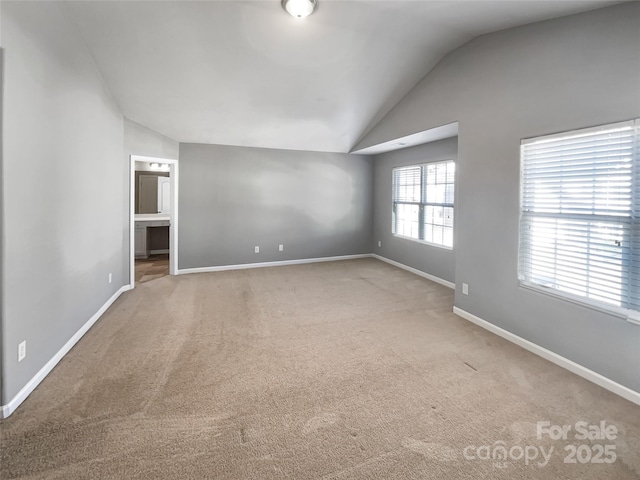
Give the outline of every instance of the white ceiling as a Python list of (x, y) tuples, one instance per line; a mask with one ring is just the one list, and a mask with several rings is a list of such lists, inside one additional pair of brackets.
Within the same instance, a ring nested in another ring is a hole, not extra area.
[(454, 122), (427, 130), (397, 138), (357, 150), (354, 150), (350, 153), (359, 154), (375, 155), (387, 152), (411, 147), (447, 138), (458, 136), (458, 122)]
[(284, 12), (279, 0), (229, 1), (73, 1), (63, 2), (86, 41), (107, 84), (125, 117), (181, 142), (203, 143), (347, 153), (365, 132), (385, 115), (444, 55), (474, 37), (497, 30), (610, 5), (617, 1), (543, 1), (537, 0), (469, 1), (371, 0), (365, 1), (321, 0), (317, 12), (305, 19), (295, 19)]

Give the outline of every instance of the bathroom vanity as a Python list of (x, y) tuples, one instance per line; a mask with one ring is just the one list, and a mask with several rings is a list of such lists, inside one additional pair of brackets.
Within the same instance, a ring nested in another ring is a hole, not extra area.
[(157, 214), (136, 214), (134, 219), (135, 223), (135, 258), (147, 258), (150, 254), (159, 253), (168, 253), (168, 242), (166, 246), (166, 252), (163, 250), (153, 249), (151, 243), (151, 238), (154, 232), (151, 230), (161, 228), (167, 231), (167, 240), (168, 238), (168, 228), (170, 225), (170, 215), (159, 213)]

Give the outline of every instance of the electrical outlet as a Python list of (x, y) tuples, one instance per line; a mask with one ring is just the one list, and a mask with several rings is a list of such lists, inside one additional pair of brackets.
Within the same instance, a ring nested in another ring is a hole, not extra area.
[(109, 273), (108, 277), (108, 281), (110, 285), (112, 282), (112, 273)]
[(259, 246), (255, 246), (254, 250), (256, 254), (259, 253), (260, 249)]
[(378, 241), (378, 247), (381, 247), (382, 246), (382, 242), (380, 241)]
[(468, 284), (464, 283), (462, 285), (462, 292), (464, 295), (468, 295)]
[(26, 341), (27, 340), (23, 341), (18, 345), (18, 360), (19, 362), (23, 360), (26, 356)]
[(281, 253), (284, 249), (284, 246), (285, 245), (281, 244), (279, 246), (279, 250)]

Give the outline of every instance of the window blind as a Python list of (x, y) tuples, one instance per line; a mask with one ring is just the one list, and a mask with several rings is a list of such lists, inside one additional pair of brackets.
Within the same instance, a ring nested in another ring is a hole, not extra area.
[(394, 200), (393, 213), (394, 220), (393, 225), (393, 233), (410, 238), (419, 239), (420, 235), (420, 219), (422, 179), (422, 166), (411, 166), (393, 169), (393, 196)]
[(636, 218), (640, 213), (640, 171), (638, 129), (636, 120), (622, 123), (532, 139), (523, 141), (521, 148), (521, 206), (519, 260), (519, 277), (522, 282), (608, 305), (636, 311), (640, 310), (640, 225)]

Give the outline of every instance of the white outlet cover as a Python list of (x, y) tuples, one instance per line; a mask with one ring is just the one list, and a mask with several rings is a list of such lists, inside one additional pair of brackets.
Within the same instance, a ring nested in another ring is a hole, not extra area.
[(464, 283), (462, 285), (462, 292), (464, 295), (468, 295), (468, 284)]
[(281, 244), (279, 246), (279, 251), (283, 251), (284, 246)]
[(109, 273), (108, 277), (108, 281), (111, 285), (112, 281), (112, 273)]
[(382, 243), (381, 241), (378, 241), (378, 247), (381, 247)]
[(254, 248), (255, 253), (259, 253), (259, 246), (255, 246), (255, 250)]
[(23, 360), (26, 356), (26, 340), (25, 340), (18, 345), (18, 360), (19, 362)]

